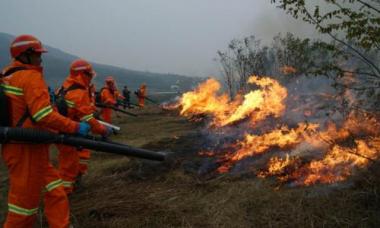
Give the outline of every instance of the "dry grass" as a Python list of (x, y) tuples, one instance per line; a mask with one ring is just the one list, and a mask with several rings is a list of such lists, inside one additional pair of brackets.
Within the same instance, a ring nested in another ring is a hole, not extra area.
[(183, 164), (196, 158), (195, 153), (201, 142), (187, 136), (195, 134), (197, 126), (187, 122), (183, 118), (151, 108), (144, 111), (138, 111), (140, 115), (139, 119), (121, 118), (116, 121), (123, 127), (123, 134), (114, 138), (118, 141), (123, 141), (131, 145), (158, 150), (180, 151), (181, 155), (173, 166), (112, 155), (95, 153), (90, 164), (90, 174), (84, 178), (84, 189), (71, 197), (73, 220), (77, 227), (380, 227), (380, 201), (379, 197), (380, 175), (378, 164), (374, 164), (369, 171), (351, 180), (349, 184), (333, 186), (315, 186), (306, 188), (278, 187), (274, 181), (269, 179), (263, 180), (248, 176), (226, 175), (206, 179), (188, 171)]

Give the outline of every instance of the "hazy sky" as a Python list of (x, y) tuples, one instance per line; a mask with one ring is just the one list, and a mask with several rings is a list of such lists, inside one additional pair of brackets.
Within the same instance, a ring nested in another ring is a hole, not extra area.
[(28, 33), (35, 35), (45, 43), (65, 51), (82, 57), (91, 61), (145, 71), (205, 76), (212, 74), (218, 74), (218, 64), (213, 61), (216, 56), (216, 51), (225, 49), (231, 39), (253, 35), (268, 42), (276, 33), (289, 31), (308, 36), (315, 34), (314, 29), (302, 22), (296, 21), (266, 0), (94, 0), (0, 0), (0, 31), (15, 35)]

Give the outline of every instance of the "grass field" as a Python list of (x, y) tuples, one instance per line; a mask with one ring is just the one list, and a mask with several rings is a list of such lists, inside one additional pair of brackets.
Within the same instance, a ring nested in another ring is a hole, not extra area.
[[(203, 176), (192, 170), (191, 165), (202, 159), (197, 157), (197, 150), (204, 142), (197, 136), (201, 124), (191, 123), (173, 113), (166, 112), (151, 107), (139, 112), (139, 118), (127, 117), (115, 118), (116, 124), (122, 127), (122, 134), (115, 136), (114, 140), (138, 147), (155, 150), (171, 151), (177, 153), (174, 163), (164, 164), (113, 155), (94, 153), (90, 165), (90, 172), (83, 180), (83, 188), (71, 197), (72, 220), (75, 227), (380, 227), (380, 201), (379, 197), (380, 177), (379, 165), (375, 164), (367, 171), (351, 179), (348, 183), (331, 186), (322, 185), (303, 188), (296, 188), (285, 186), (279, 187), (274, 180), (255, 178), (249, 175), (225, 175)], [(6, 175), (2, 164), (1, 169), (1, 215), (5, 214)]]

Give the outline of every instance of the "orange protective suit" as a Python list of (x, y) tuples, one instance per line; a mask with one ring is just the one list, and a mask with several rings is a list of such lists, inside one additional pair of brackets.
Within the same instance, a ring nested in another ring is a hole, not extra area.
[[(87, 173), (88, 171), (88, 163), (90, 159), (91, 155), (91, 154), (90, 150), (86, 149), (83, 149), (78, 152), (79, 156), (79, 175), (83, 175)], [(91, 105), (95, 107), (95, 102), (96, 104), (95, 97), (96, 88), (94, 84), (90, 84), (89, 89), (89, 94), (91, 101)]]
[[(89, 77), (82, 74), (76, 75), (69, 75), (63, 85), (63, 89), (68, 89), (70, 86), (75, 85), (80, 88), (68, 91), (65, 96), (65, 100), (68, 107), (68, 117), (73, 120), (78, 121), (87, 121), (91, 127), (91, 131), (96, 134), (105, 134), (107, 129), (95, 119), (93, 115), (96, 109), (92, 102), (92, 99), (89, 92), (89, 83), (91, 79)], [(59, 152), (59, 172), (63, 181), (66, 193), (71, 193), (77, 176), (81, 174), (80, 166), (83, 162), (79, 154), (84, 158), (86, 164), (90, 157), (90, 150), (79, 150), (75, 147), (63, 145), (57, 145)]]
[(145, 103), (145, 99), (147, 92), (146, 85), (144, 84), (142, 84), (139, 89), (138, 92), (137, 96), (138, 96), (139, 105), (142, 109), (144, 107)]
[[(109, 88), (111, 87), (107, 86), (101, 89), (101, 101), (103, 104), (110, 105), (116, 105), (117, 102), (116, 101), (114, 93), (114, 88)], [(102, 115), (103, 120), (109, 123), (112, 123), (112, 109), (108, 108), (103, 108), (101, 112), (101, 117)]]
[(122, 95), (121, 95), (120, 91), (116, 89), (114, 93), (115, 98), (116, 102), (118, 100), (124, 101), (125, 97)]
[[(13, 227), (32, 227), (35, 222), (41, 196), (41, 192), (46, 191), (44, 195), (44, 210), (50, 227), (69, 227), (69, 206), (67, 197), (62, 186), (62, 182), (57, 172), (52, 166), (49, 161), (49, 144), (28, 144), (8, 143), (2, 145), (2, 155), (9, 171), (9, 179), (10, 185), (8, 195), (8, 212), (4, 227), (8, 228)], [(4, 73), (15, 67), (23, 67), (27, 70), (18, 71), (4, 78), (2, 86), (5, 90), (7, 95), (10, 99), (10, 108), (11, 126), (18, 126), (28, 128), (33, 128), (50, 129), (62, 132), (71, 133), (75, 133), (79, 127), (78, 123), (62, 116), (58, 113), (54, 111), (50, 103), (49, 93), (42, 74), (42, 68), (14, 61), (9, 66), (4, 69)], [(24, 115), (26, 121), (21, 121)]]

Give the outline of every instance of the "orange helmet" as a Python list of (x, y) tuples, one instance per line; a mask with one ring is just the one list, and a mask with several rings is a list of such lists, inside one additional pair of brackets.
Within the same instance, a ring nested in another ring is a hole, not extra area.
[(116, 85), (114, 84), (116, 84), (114, 78), (112, 76), (108, 76), (105, 81), (106, 84), (109, 89), (114, 90), (116, 89)]
[(90, 74), (93, 78), (96, 74), (95, 71), (93, 69), (91, 64), (85, 60), (83, 59), (77, 59), (72, 62), (70, 68), (70, 73), (73, 75), (75, 75), (81, 72)]
[(113, 83), (114, 85), (115, 81), (114, 78), (112, 76), (108, 76), (105, 81), (107, 83)]
[(16, 37), (14, 41), (11, 43), (10, 50), (11, 56), (14, 58), (18, 57), (21, 54), (26, 51), (30, 51), (42, 53), (47, 52), (47, 50), (43, 47), (41, 42), (38, 39), (31, 35), (21, 35), (17, 37)]

